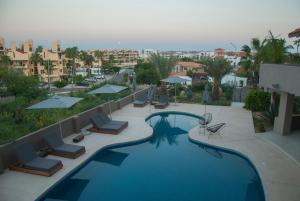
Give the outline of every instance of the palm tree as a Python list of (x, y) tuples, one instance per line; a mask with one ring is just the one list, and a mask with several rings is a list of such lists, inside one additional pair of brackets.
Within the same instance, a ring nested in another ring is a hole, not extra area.
[(72, 65), (72, 77), (76, 69), (76, 58), (80, 57), (79, 56), (79, 51), (77, 47), (74, 47), (70, 48), (66, 48), (65, 53), (66, 57), (73, 60), (71, 61)]
[(300, 39), (298, 39), (294, 41), (294, 45), (296, 45), (297, 49), (297, 53), (300, 53), (298, 52), (300, 45)]
[(242, 50), (245, 54), (245, 55), (241, 60), (240, 65), (244, 67), (245, 71), (246, 70), (249, 77), (250, 82), (255, 86), (257, 85), (259, 78), (259, 69), (260, 65), (263, 61), (265, 54), (265, 49), (266, 39), (262, 40), (264, 41), (259, 41), (261, 40), (257, 38), (252, 38), (250, 44), (250, 46), (246, 45), (242, 46), (241, 52)]
[(38, 74), (38, 70), (37, 67), (38, 63), (42, 64), (43, 63), (43, 59), (41, 55), (42, 49), (43, 49), (42, 46), (38, 46), (33, 54), (31, 55), (30, 60), (34, 65), (34, 71), (36, 75)]
[(49, 60), (45, 60), (44, 63), (46, 65), (44, 65), (47, 72), (48, 78), (48, 85), (49, 91), (51, 88), (50, 87), (51, 81), (51, 77), (50, 79), (53, 69), (53, 65), (51, 61)]
[(213, 100), (219, 100), (220, 92), (221, 81), (223, 77), (231, 72), (232, 72), (233, 67), (231, 66), (230, 62), (225, 59), (221, 58), (216, 58), (214, 59), (208, 59), (206, 60), (204, 69), (208, 74), (210, 76), (213, 78), (213, 89), (212, 96)]
[(88, 66), (92, 66), (93, 62), (94, 62), (94, 58), (93, 55), (91, 55), (84, 51), (81, 51), (79, 55), (79, 57), (84, 63), (84, 65)]
[(157, 72), (160, 74), (161, 78), (161, 79), (167, 77), (171, 71), (175, 64), (177, 60), (176, 58), (172, 56), (168, 58), (164, 57), (158, 53), (153, 53), (155, 54), (151, 54), (149, 58), (149, 62), (153, 65)]
[(289, 46), (286, 46), (286, 42), (285, 39), (279, 38), (274, 36), (270, 30), (268, 36), (265, 40), (266, 42), (264, 46), (264, 50), (263, 59), (264, 62), (273, 63), (284, 63), (285, 59), (286, 59), (286, 55), (288, 52)]
[(104, 51), (96, 50), (94, 54), (97, 59), (99, 60), (100, 58), (101, 64), (102, 66), (104, 62), (103, 59), (104, 53), (102, 52)]

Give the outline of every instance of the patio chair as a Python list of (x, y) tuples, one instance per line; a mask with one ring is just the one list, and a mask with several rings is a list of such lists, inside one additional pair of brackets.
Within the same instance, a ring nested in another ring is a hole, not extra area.
[(107, 115), (103, 113), (100, 113), (94, 116), (95, 117), (90, 118), (90, 120), (93, 126), (92, 128), (88, 129), (89, 131), (94, 132), (109, 134), (117, 134), (119, 133), (127, 127), (128, 127), (128, 121), (121, 121), (111, 120)]
[(49, 134), (44, 136), (44, 139), (49, 147), (50, 151), (49, 154), (50, 154), (63, 157), (68, 158), (74, 159), (85, 153), (85, 147), (83, 146), (68, 144), (64, 143), (62, 139), (59, 135), (55, 133), (56, 134)]
[(210, 124), (212, 120), (212, 113), (206, 113), (203, 115), (201, 116), (204, 118), (204, 122), (203, 120), (199, 120), (199, 129), (200, 133), (202, 129), (204, 131), (201, 133), (205, 133), (205, 130), (208, 124)]
[(167, 95), (161, 95), (159, 98), (159, 102), (155, 104), (155, 108), (158, 109), (162, 109), (166, 108), (169, 104), (169, 99)]
[(226, 123), (218, 123), (220, 124), (216, 124), (208, 127), (205, 129), (209, 132), (209, 136), (208, 137), (213, 134), (218, 134), (218, 135), (222, 134), (219, 132), (225, 127)]
[(8, 167), (12, 170), (18, 171), (26, 173), (35, 174), (45, 176), (50, 176), (57, 172), (57, 171), (63, 167), (63, 163), (59, 160), (42, 158), (38, 156), (31, 145), (27, 143), (22, 143), (24, 144), (20, 144), (15, 147), (15, 152), (17, 157), (19, 161), (15, 164)]

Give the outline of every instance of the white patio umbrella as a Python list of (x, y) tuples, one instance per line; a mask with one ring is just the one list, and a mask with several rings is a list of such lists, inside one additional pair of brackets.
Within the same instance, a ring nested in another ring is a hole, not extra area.
[(176, 93), (177, 85), (178, 84), (186, 83), (188, 80), (186, 79), (175, 76), (173, 77), (169, 77), (160, 81), (173, 84), (175, 84), (175, 105), (176, 103), (176, 95), (177, 97)]
[[(75, 104), (83, 99), (83, 98), (76, 97), (60, 96), (52, 96), (52, 97), (33, 105), (25, 109), (60, 109), (69, 108), (73, 106)], [(62, 130), (60, 121), (59, 119), (59, 123), (60, 133), (62, 137)]]
[[(115, 94), (120, 92), (126, 89), (127, 89), (127, 87), (115, 85), (107, 84), (103, 86), (94, 90), (90, 91), (89, 94)], [(111, 115), (111, 107), (109, 102), (109, 107), (110, 117)]]

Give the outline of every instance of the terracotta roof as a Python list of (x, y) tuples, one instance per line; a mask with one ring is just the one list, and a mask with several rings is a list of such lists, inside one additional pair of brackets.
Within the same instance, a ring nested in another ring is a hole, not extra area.
[(229, 51), (224, 53), (228, 56), (234, 56), (241, 57), (245, 56), (245, 52), (238, 51), (240, 52), (238, 52)]
[(300, 37), (300, 28), (296, 29), (288, 34), (288, 35), (290, 38), (293, 37)]
[(202, 68), (203, 66), (204, 65), (194, 62), (186, 62), (180, 61), (175, 64), (178, 65), (179, 65), (183, 67), (190, 68)]
[(186, 72), (172, 72), (171, 71), (170, 76), (186, 76)]

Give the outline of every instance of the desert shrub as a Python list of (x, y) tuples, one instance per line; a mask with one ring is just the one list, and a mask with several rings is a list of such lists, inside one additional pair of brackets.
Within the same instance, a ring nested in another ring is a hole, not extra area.
[(60, 80), (62, 81), (57, 81), (53, 82), (54, 86), (58, 88), (61, 88), (65, 87), (68, 83), (68, 81), (66, 80)]
[(229, 85), (225, 85), (227, 84), (221, 86), (223, 92), (223, 96), (228, 100), (232, 100), (233, 90), (234, 87), (233, 87)]
[(245, 98), (245, 105), (244, 107), (249, 110), (254, 111), (266, 111), (269, 109), (270, 103), (270, 93), (262, 91), (263, 90), (258, 89), (251, 91)]
[(208, 84), (209, 88), (211, 88), (211, 84), (209, 82), (205, 81), (201, 81), (201, 82), (193, 84), (191, 87), (191, 90), (194, 92), (200, 92), (205, 90), (205, 85)]

